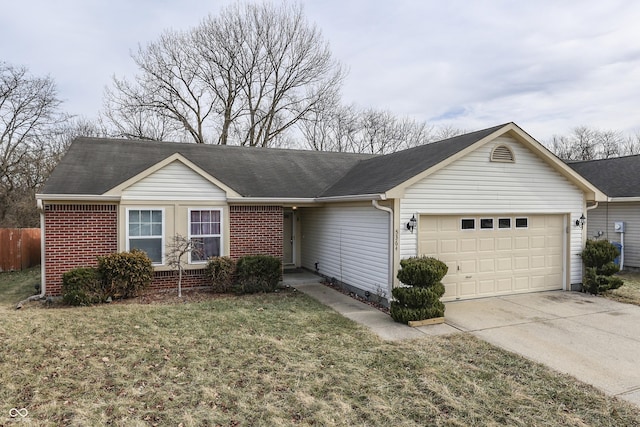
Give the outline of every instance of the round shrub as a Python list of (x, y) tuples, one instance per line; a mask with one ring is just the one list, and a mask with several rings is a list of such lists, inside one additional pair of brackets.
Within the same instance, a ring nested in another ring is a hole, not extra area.
[(62, 277), (62, 296), (64, 304), (75, 306), (85, 306), (98, 303), (104, 300), (104, 294), (103, 283), (99, 274), (96, 268), (84, 267), (76, 268), (64, 273)]
[(127, 298), (139, 295), (145, 289), (150, 285), (153, 277), (153, 268), (151, 260), (144, 251), (135, 249), (129, 252), (115, 253), (100, 257), (98, 257), (98, 270), (104, 281), (106, 294), (114, 298)]
[(213, 257), (208, 260), (206, 268), (206, 273), (211, 283), (213, 292), (218, 293), (227, 293), (231, 291), (234, 283), (236, 272), (236, 263), (231, 257)]
[(439, 301), (445, 290), (443, 285), (440, 281), (438, 283), (429, 288), (409, 287), (398, 287), (393, 289), (392, 292), (393, 297), (406, 307), (421, 307), (431, 305)]
[(407, 323), (410, 321), (415, 321), (440, 317), (444, 317), (445, 305), (440, 301), (436, 301), (435, 305), (418, 308), (412, 308), (404, 306), (397, 301), (391, 301), (390, 312), (392, 317), (396, 322)]
[(431, 257), (426, 257), (411, 257), (400, 261), (401, 268), (398, 272), (397, 277), (402, 283), (409, 286), (426, 287), (431, 286), (441, 281), (448, 271), (446, 264), (441, 261)]
[(239, 294), (265, 292), (274, 292), (280, 280), (282, 273), (282, 265), (280, 259), (271, 256), (263, 255), (242, 256), (237, 262), (236, 267), (236, 283), (233, 287), (234, 292)]

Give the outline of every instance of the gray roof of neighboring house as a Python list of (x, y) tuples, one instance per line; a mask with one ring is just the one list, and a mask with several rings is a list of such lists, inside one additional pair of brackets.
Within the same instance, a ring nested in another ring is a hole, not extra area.
[(624, 157), (586, 161), (576, 161), (566, 162), (569, 166), (598, 188), (609, 197), (636, 197), (640, 196), (640, 155), (633, 155)]
[(212, 145), (77, 137), (45, 184), (42, 194), (101, 195), (177, 152), (244, 197), (287, 198), (308, 198), (383, 193), (505, 126), (501, 125), (387, 155), (369, 155), (346, 153), (239, 147)]

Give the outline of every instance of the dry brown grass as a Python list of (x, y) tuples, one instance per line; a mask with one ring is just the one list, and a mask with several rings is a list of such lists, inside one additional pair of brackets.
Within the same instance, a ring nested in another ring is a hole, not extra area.
[(84, 308), (41, 308), (35, 303), (19, 311), (0, 307), (0, 424), (8, 424), (10, 408), (27, 408), (29, 415), (21, 420), (23, 425), (126, 426), (169, 425), (282, 426), (286, 425), (401, 426), (573, 425), (624, 426), (640, 425), (640, 410), (625, 402), (606, 396), (593, 388), (464, 334), (400, 342), (384, 342), (356, 324), (297, 292), (283, 292), (276, 294), (241, 297), (198, 297), (190, 303), (167, 302), (115, 304)]
[(640, 305), (640, 272), (636, 271), (625, 271), (618, 274), (624, 281), (624, 285), (617, 289), (608, 292), (604, 294), (607, 297), (622, 302), (636, 305)]

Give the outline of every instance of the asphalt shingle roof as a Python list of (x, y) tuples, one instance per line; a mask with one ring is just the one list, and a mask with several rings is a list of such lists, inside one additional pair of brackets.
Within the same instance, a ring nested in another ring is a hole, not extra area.
[(489, 135), (505, 125), (466, 134), (387, 155), (374, 155), (296, 150), (237, 147), (228, 146), (78, 137), (72, 144), (45, 184), (42, 194), (100, 195), (174, 154), (178, 153), (244, 197), (287, 198), (309, 198), (383, 193)]
[(633, 155), (624, 157), (587, 161), (566, 162), (569, 166), (598, 188), (609, 197), (636, 197), (640, 196), (640, 155)]

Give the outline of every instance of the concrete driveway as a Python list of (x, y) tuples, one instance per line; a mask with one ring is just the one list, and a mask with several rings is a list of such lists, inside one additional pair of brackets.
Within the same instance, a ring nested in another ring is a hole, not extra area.
[(445, 322), (455, 329), (469, 333), (500, 347), (546, 365), (557, 371), (569, 374), (610, 394), (627, 400), (640, 406), (640, 307), (616, 302), (603, 298), (575, 292), (555, 291), (446, 303)]

